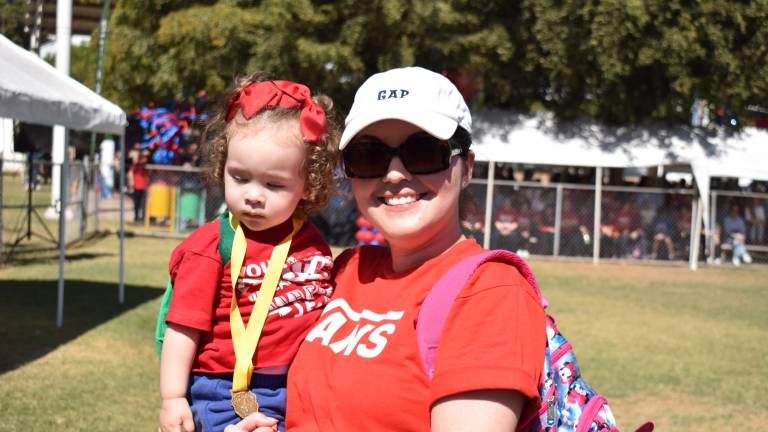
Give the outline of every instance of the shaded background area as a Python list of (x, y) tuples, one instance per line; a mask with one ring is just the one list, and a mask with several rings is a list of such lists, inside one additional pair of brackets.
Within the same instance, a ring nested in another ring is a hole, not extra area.
[(65, 288), (64, 325), (61, 329), (56, 327), (57, 280), (28, 280), (12, 279), (0, 281), (0, 314), (3, 318), (3, 324), (0, 328), (0, 338), (3, 348), (0, 357), (0, 373), (7, 372), (44, 356), (58, 347), (142, 304), (161, 296), (163, 291), (148, 286), (126, 285), (125, 304), (119, 305), (117, 298), (117, 284), (82, 280), (68, 280)]

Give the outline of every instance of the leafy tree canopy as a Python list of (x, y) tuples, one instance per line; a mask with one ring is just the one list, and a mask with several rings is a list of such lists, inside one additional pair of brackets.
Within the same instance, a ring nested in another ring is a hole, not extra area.
[(522, 110), (552, 109), (561, 119), (587, 115), (612, 123), (635, 123), (647, 120), (687, 122), (692, 101), (698, 97), (740, 113), (748, 104), (768, 104), (768, 0), (725, 2), (717, 0), (525, 0), (519, 2), (460, 0), (433, 1), (401, 0), (251, 0), (190, 1), (184, 0), (140, 0), (116, 3), (109, 25), (104, 94), (129, 109), (144, 101), (186, 97), (204, 88), (216, 99), (236, 76), (263, 69), (278, 77), (300, 81), (333, 97), (342, 110), (348, 107), (356, 89), (367, 76), (387, 68), (417, 64), (437, 70), (458, 72), (480, 90), (472, 99), (474, 105)]
[(32, 11), (31, 3), (26, 0), (4, 0), (0, 2), (0, 33), (18, 45), (29, 48), (29, 32), (26, 26), (27, 22), (27, 17)]

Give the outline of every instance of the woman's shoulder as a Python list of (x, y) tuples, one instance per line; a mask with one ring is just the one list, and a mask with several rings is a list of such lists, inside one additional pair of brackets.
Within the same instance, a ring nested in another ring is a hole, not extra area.
[(541, 300), (539, 294), (523, 275), (516, 266), (508, 262), (494, 261), (489, 261), (480, 265), (470, 278), (466, 286), (459, 295), (459, 297), (471, 297), (481, 293), (492, 290), (503, 296), (516, 296), (522, 293), (539, 303)]

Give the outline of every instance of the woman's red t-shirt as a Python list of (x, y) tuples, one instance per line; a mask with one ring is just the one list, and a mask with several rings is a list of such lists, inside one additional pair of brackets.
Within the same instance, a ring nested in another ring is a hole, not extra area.
[(388, 249), (381, 247), (364, 247), (347, 251), (338, 258), (335, 265), (335, 295), (301, 346), (289, 373), (287, 412), (287, 428), (291, 431), (428, 431), (430, 427), (430, 407), (441, 398), (463, 392), (482, 389), (507, 389), (519, 391), (529, 398), (528, 409), (534, 407), (538, 399), (537, 388), (543, 364), (546, 335), (543, 310), (535, 292), (519, 273), (510, 266), (499, 263), (485, 263), (474, 275), (455, 301), (443, 331), (433, 381), (428, 382), (417, 348), (415, 325), (420, 306), (429, 290), (445, 272), (461, 259), (482, 252), (482, 248), (473, 240), (463, 240), (441, 255), (413, 269), (397, 272), (392, 270)]

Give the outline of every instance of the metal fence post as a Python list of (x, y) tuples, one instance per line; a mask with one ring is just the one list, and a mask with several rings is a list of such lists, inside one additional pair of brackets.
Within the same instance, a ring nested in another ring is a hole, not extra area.
[(696, 270), (698, 266), (698, 259), (699, 239), (701, 224), (701, 216), (700, 211), (701, 207), (698, 201), (698, 196), (694, 196), (692, 200), (691, 221), (690, 246), (689, 261), (689, 266), (691, 270)]
[[(30, 240), (32, 235), (31, 229), (32, 219), (32, 213), (33, 203), (32, 199), (34, 186), (33, 188), (34, 181), (32, 177), (33, 177), (33, 162), (32, 155), (30, 152), (27, 157), (27, 202), (28, 208), (26, 216), (27, 218), (27, 231), (26, 236), (27, 240)], [(51, 171), (53, 171), (54, 164), (52, 163), (51, 167)]]
[[(59, 273), (57, 298), (57, 327), (63, 327), (63, 313), (64, 291), (65, 286), (64, 275), (65, 252), (66, 244), (66, 218), (68, 207), (68, 191), (70, 183), (68, 161), (68, 155), (65, 156), (60, 166), (60, 178), (59, 217), (59, 236), (58, 240), (59, 246)], [(68, 143), (67, 138), (65, 138), (65, 148)], [(68, 134), (68, 129), (65, 129), (65, 134)]]
[(717, 212), (716, 213), (717, 203), (717, 194), (716, 190), (711, 192), (710, 209), (710, 222), (709, 226), (710, 230), (709, 237), (710, 237), (709, 252), (709, 258), (713, 260), (719, 257), (714, 257), (716, 248), (715, 241), (715, 233), (717, 222), (716, 218)]
[(100, 166), (100, 158), (95, 156), (94, 161), (94, 198), (93, 211), (94, 231), (97, 232), (99, 231), (99, 208), (100, 196), (102, 192), (103, 184), (97, 184), (101, 175)]
[(553, 247), (553, 256), (559, 256), (559, 252), (561, 236), (561, 221), (562, 209), (563, 189), (563, 185), (561, 184), (557, 184), (556, 193), (555, 220)]
[[(713, 242), (712, 233), (712, 229), (713, 227), (711, 218), (712, 194), (710, 190), (707, 197), (701, 197), (703, 203), (705, 198), (707, 199), (708, 205), (707, 209), (709, 222), (708, 226), (704, 225), (703, 227), (704, 237), (704, 243), (701, 247), (703, 248), (703, 252), (706, 258), (704, 259), (712, 259), (711, 251), (711, 247)], [(703, 207), (702, 210), (703, 213)]]
[(596, 167), (595, 182), (595, 199), (593, 233), (593, 264), (598, 264), (599, 262), (601, 234), (600, 231), (602, 197), (602, 167)]
[(80, 213), (81, 216), (80, 221), (80, 239), (84, 238), (86, 230), (87, 218), (87, 198), (88, 184), (89, 186), (87, 171), (86, 160), (81, 162), (80, 183), (81, 192)]
[(489, 161), (488, 174), (486, 186), (486, 202), (484, 228), (484, 233), (483, 248), (490, 249), (491, 229), (491, 223), (493, 207), (493, 196), (495, 172), (495, 161)]

